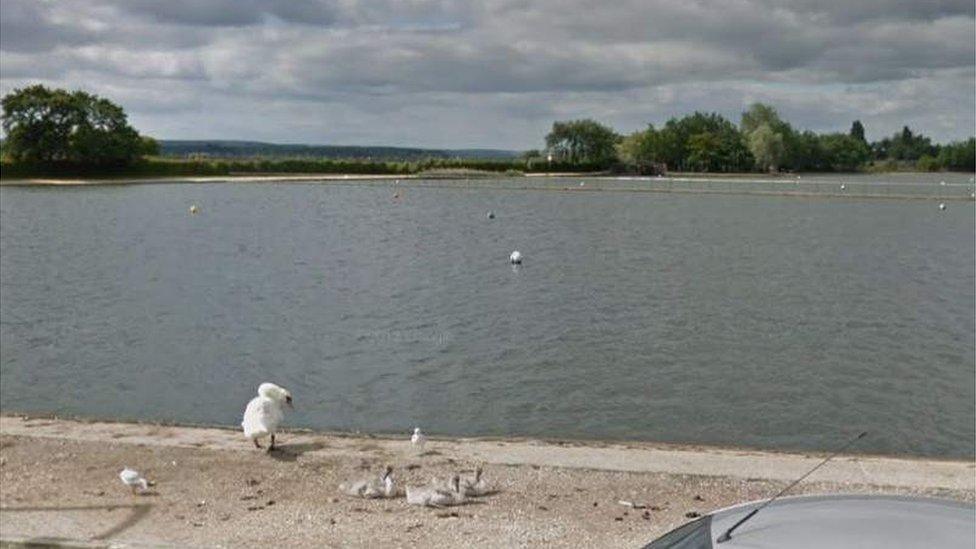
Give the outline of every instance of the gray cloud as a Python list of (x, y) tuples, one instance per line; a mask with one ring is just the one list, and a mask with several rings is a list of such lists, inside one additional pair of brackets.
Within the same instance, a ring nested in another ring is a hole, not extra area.
[(221, 0), (208, 2), (93, 1), (58, 3), (4, 0), (0, 4), (0, 92), (35, 82), (94, 90), (122, 103), (140, 129), (162, 137), (248, 138), (287, 141), (452, 146), (536, 147), (554, 118), (596, 117), (627, 131), (694, 110), (715, 110), (737, 120), (742, 109), (755, 99), (774, 103), (798, 126), (820, 131), (845, 129), (853, 118), (861, 118), (875, 138), (907, 123), (939, 139), (959, 138), (974, 133), (976, 31), (973, 2), (887, 0), (856, 2), (833, 0), (673, 0), (604, 2), (595, 0), (492, 0), (481, 4), (440, 0), (326, 1)]

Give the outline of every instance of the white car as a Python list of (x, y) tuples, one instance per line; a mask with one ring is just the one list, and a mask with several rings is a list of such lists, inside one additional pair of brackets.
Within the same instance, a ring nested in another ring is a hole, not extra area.
[(738, 505), (713, 512), (668, 533), (647, 545), (644, 549), (727, 549), (742, 548), (811, 549), (815, 548), (902, 549), (914, 548), (973, 549), (976, 545), (976, 505), (957, 501), (903, 496), (869, 495), (821, 495), (786, 497), (778, 500), (742, 523), (723, 541), (727, 530), (768, 501), (763, 500)]

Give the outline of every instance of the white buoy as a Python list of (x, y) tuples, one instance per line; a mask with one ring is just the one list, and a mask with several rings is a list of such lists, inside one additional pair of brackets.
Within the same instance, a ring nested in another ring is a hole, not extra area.
[(191, 205), (189, 209), (189, 213), (192, 214), (197, 214), (199, 210), (197, 206), (195, 205)]
[(947, 183), (943, 180), (944, 181), (940, 181), (940, 185), (945, 186), (946, 184)]
[(581, 181), (579, 184), (580, 187), (583, 187), (585, 184), (585, 182)]
[(939, 205), (939, 209), (940, 211), (944, 211), (948, 208), (947, 207), (945, 203), (940, 203)]
[(513, 264), (521, 264), (522, 262), (522, 254), (518, 251), (516, 250), (511, 253), (510, 258), (510, 262)]
[(486, 214), (487, 219), (494, 219), (495, 217), (495, 215), (493, 211), (488, 211)]
[(843, 190), (841, 191), (846, 190), (846, 186), (845, 184), (841, 184), (840, 189)]

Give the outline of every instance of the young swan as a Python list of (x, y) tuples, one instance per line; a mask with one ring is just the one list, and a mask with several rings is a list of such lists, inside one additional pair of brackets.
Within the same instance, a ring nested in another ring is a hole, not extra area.
[(387, 466), (382, 475), (378, 478), (370, 478), (364, 479), (348, 484), (340, 484), (339, 488), (344, 493), (348, 495), (367, 499), (386, 498), (394, 498), (397, 494), (396, 484), (392, 476), (393, 467)]
[(461, 488), (465, 496), (470, 497), (476, 497), (486, 495), (493, 492), (482, 477), (482, 467), (477, 467), (473, 478), (464, 478), (461, 484)]
[(406, 487), (406, 494), (407, 503), (413, 505), (419, 505), (431, 507), (440, 507), (464, 504), (466, 499), (460, 485), (460, 476), (454, 475), (450, 483), (451, 489), (447, 489), (432, 487)]
[(284, 416), (283, 406), (293, 407), (291, 393), (274, 383), (262, 383), (258, 389), (258, 396), (254, 398), (248, 403), (243, 416), (242, 426), (245, 437), (251, 439), (257, 448), (262, 448), (259, 440), (270, 436), (270, 444), (268, 451), (274, 450), (275, 444), (275, 434)]

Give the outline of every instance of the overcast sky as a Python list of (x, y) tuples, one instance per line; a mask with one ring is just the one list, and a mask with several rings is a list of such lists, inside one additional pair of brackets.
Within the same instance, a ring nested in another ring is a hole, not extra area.
[(44, 2), (33, 0), (1, 0), (0, 5), (0, 89), (1, 93), (32, 83), (91, 90), (123, 105), (136, 129), (162, 139), (239, 139), (327, 144), (374, 144), (435, 147), (537, 148), (554, 120), (590, 117), (627, 132), (697, 110), (718, 111), (737, 123), (742, 110), (754, 101), (770, 102), (796, 127), (818, 131), (846, 131), (855, 118), (863, 120), (870, 140), (892, 133), (905, 124), (940, 141), (972, 136), (976, 122), (976, 31), (973, 0), (495, 0), (477, 1), (149, 0)]

